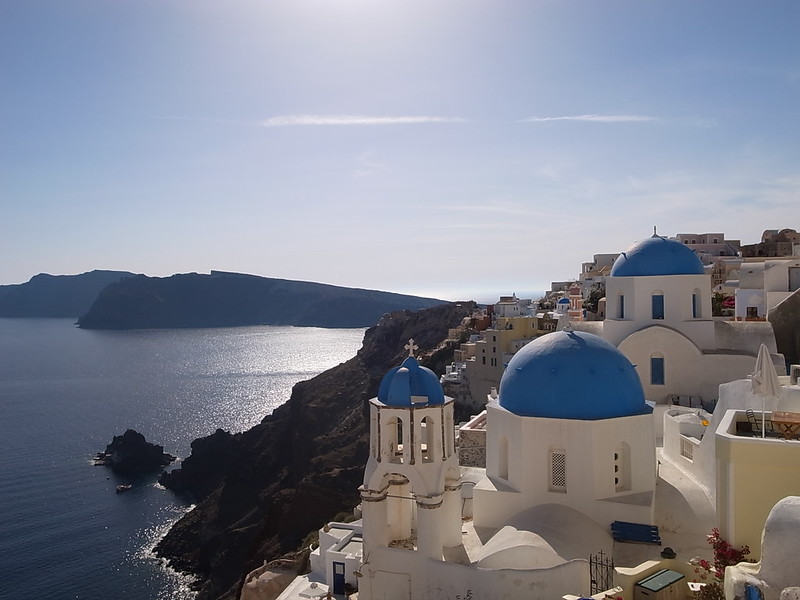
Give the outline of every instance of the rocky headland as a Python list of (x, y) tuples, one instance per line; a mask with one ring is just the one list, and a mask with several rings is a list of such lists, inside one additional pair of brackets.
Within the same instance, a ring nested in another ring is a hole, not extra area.
[(199, 600), (237, 598), (246, 574), (267, 562), (299, 549), (305, 537), (344, 510), (350, 512), (359, 502), (358, 491), (368, 453), (367, 401), (375, 396), (382, 376), (408, 356), (403, 346), (413, 337), (422, 363), (440, 373), (451, 360), (455, 341), (445, 345), (449, 329), (457, 327), (474, 310), (474, 302), (442, 305), (416, 312), (402, 311), (388, 314), (366, 332), (363, 346), (354, 358), (307, 381), (296, 384), (288, 401), (248, 431), (232, 435), (222, 430), (192, 443), (192, 451), (179, 468), (163, 475), (159, 481), (169, 489), (191, 496), (197, 506), (176, 523), (156, 547), (156, 554), (166, 558), (175, 569), (195, 575)]
[(0, 285), (0, 318), (44, 318), (67, 317), (76, 318), (85, 313), (105, 287), (124, 278), (135, 276), (131, 272), (121, 271), (96, 270), (78, 275), (62, 275), (38, 274), (25, 283), (20, 284)]
[(106, 447), (105, 451), (97, 454), (94, 459), (94, 464), (98, 466), (109, 466), (116, 474), (133, 475), (142, 474), (159, 470), (175, 461), (176, 457), (163, 451), (163, 446), (147, 442), (144, 435), (132, 429), (127, 429), (123, 435), (114, 436), (112, 442)]
[(88, 329), (192, 328), (199, 327), (226, 327), (256, 325), (283, 325), (329, 327), (367, 327), (376, 323), (383, 314), (398, 310), (416, 310), (442, 304), (441, 300), (387, 292), (213, 271), (209, 274), (188, 273), (162, 278), (141, 275), (121, 280), (103, 289), (89, 310), (78, 319), (78, 326)]

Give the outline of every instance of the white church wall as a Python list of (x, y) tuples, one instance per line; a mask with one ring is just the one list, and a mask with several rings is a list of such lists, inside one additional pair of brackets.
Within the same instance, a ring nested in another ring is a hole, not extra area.
[(370, 551), (370, 558), (361, 569), (362, 575), (359, 579), (359, 597), (368, 600), (407, 600), (411, 598), (425, 598), (429, 600), (508, 600), (524, 597), (533, 600), (551, 600), (567, 594), (587, 595), (590, 591), (590, 579), (588, 562), (584, 560), (569, 561), (554, 567), (541, 569), (488, 569), (426, 559), (415, 552), (388, 548)]
[[(678, 330), (688, 337), (701, 349), (714, 348), (714, 336), (711, 313), (710, 275), (696, 275), (651, 276), (631, 277), (609, 277), (607, 283), (607, 316), (604, 324), (603, 337), (616, 346), (634, 332), (645, 327), (663, 324)], [(663, 294), (663, 318), (653, 318), (653, 294)]]
[[(476, 525), (498, 527), (516, 514), (538, 504), (554, 503), (572, 507), (606, 527), (613, 520), (652, 521), (652, 498), (644, 503), (622, 503), (627, 496), (653, 492), (655, 485), (655, 459), (653, 415), (647, 415), (591, 421), (518, 417), (492, 402), (487, 408), (489, 440), (487, 448), (487, 478), (476, 486), (474, 497)], [(564, 454), (566, 485), (561, 486), (553, 471), (553, 453)], [(499, 455), (504, 435), (508, 437), (508, 478), (500, 477), (503, 460)], [(624, 455), (615, 462), (615, 454)], [(608, 500), (619, 499), (620, 504)], [(622, 470), (615, 474), (615, 467)]]
[[(684, 395), (701, 396), (704, 402), (710, 404), (718, 398), (720, 384), (745, 376), (751, 372), (755, 357), (742, 354), (703, 352), (685, 336), (667, 327), (651, 327), (632, 334), (619, 345), (619, 349), (636, 367), (645, 392), (646, 399), (659, 404), (667, 403), (669, 395)], [(663, 358), (664, 377), (663, 384), (654, 382), (651, 370), (652, 358)]]

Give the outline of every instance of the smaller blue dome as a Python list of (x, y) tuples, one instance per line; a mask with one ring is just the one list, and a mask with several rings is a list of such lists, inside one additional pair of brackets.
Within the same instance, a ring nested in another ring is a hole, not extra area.
[(444, 393), (438, 378), (430, 369), (420, 366), (416, 358), (409, 356), (400, 366), (392, 369), (384, 376), (379, 387), (378, 400), (387, 406), (404, 407), (444, 404)]
[(703, 274), (704, 270), (702, 263), (695, 253), (685, 245), (677, 241), (655, 236), (647, 239), (638, 242), (625, 251), (621, 253), (614, 263), (610, 275), (614, 277), (639, 276), (690, 275)]
[(514, 355), (501, 378), (499, 393), (499, 405), (518, 416), (584, 420), (608, 419), (652, 413), (652, 409), (647, 405), (639, 377), (633, 365), (615, 346), (595, 335), (576, 331), (560, 331), (544, 335), (527, 344)]

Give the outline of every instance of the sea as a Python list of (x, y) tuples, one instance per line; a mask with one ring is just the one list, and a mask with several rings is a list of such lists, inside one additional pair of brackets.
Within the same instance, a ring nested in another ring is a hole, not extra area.
[[(97, 331), (77, 329), (72, 319), (0, 319), (0, 598), (171, 600), (193, 599), (188, 578), (173, 571), (153, 555), (152, 548), (174, 522), (192, 507), (157, 483), (157, 474), (129, 480), (92, 464), (93, 456), (130, 427), (181, 459), (189, 455), (191, 442), (220, 428), (232, 432), (247, 430), (289, 398), (292, 386), (353, 357), (361, 345), (365, 330), (259, 326), (235, 328), (162, 330)], [(128, 492), (115, 493), (117, 484), (133, 484)]]

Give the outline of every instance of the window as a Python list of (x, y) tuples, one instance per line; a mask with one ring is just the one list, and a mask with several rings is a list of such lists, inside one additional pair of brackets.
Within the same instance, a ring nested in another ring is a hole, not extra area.
[(691, 298), (692, 306), (692, 318), (695, 319), (699, 318), (700, 315), (699, 310), (699, 299), (697, 293), (693, 293)]
[(507, 481), (508, 481), (508, 441), (507, 437), (503, 436), (500, 439), (499, 447), (498, 468), (498, 476)]
[(620, 320), (625, 318), (625, 296), (620, 294), (619, 299), (619, 316)]
[(566, 478), (566, 457), (564, 449), (554, 449), (550, 451), (550, 491), (566, 492), (567, 479)]
[(652, 318), (657, 319), (664, 320), (664, 298), (663, 293), (657, 292), (652, 295)]
[(665, 383), (664, 358), (660, 356), (653, 356), (651, 359), (651, 385), (664, 385)]

